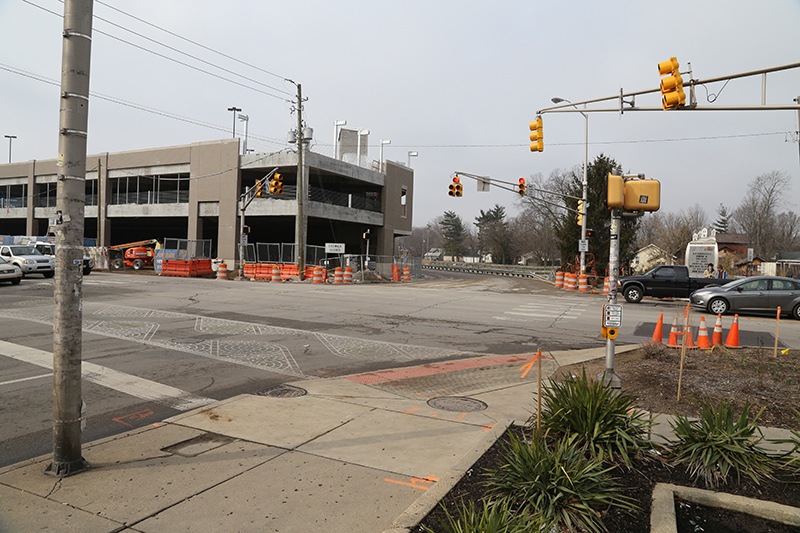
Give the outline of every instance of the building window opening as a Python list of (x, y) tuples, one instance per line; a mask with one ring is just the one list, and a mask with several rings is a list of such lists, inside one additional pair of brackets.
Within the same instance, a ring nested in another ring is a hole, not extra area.
[(407, 188), (402, 186), (400, 198), (401, 210), (401, 217), (406, 218), (407, 216)]

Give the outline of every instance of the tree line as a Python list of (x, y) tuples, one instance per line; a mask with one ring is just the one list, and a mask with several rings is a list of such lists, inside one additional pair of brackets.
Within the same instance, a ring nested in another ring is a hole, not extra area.
[[(566, 170), (556, 169), (545, 179), (540, 173), (527, 178), (528, 196), (519, 199), (519, 215), (509, 216), (503, 206), (496, 205), (487, 211), (483, 210), (469, 223), (452, 211), (446, 211), (423, 227), (414, 227), (411, 235), (400, 240), (399, 247), (404, 252), (418, 257), (435, 250), (442, 250), (443, 255), (455, 258), (473, 257), (499, 264), (527, 263), (540, 265), (575, 264), (578, 260), (577, 244), (582, 233), (575, 214), (582, 191), (582, 165)], [(719, 233), (744, 234), (756, 256), (769, 260), (781, 251), (800, 251), (800, 216), (790, 209), (791, 178), (783, 171), (772, 171), (759, 175), (750, 181), (740, 205), (733, 209), (719, 204), (713, 222), (700, 204), (683, 207), (674, 212), (659, 211), (639, 217), (623, 217), (620, 232), (620, 260), (622, 265), (628, 265), (637, 251), (652, 243), (682, 262), (685, 249), (693, 234), (704, 227), (712, 227)], [(608, 265), (610, 218), (607, 202), (607, 173), (622, 174), (622, 167), (613, 158), (600, 154), (587, 167), (588, 208), (584, 222), (592, 232), (587, 266), (601, 275), (605, 274)]]

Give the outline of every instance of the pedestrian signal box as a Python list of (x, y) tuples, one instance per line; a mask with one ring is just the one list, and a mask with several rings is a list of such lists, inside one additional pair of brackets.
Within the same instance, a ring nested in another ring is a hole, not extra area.
[(609, 173), (608, 178), (608, 186), (607, 203), (609, 209), (617, 209), (623, 207), (624, 203), (624, 181), (623, 177)]
[(624, 203), (623, 208), (627, 211), (658, 211), (660, 207), (660, 182), (657, 180), (633, 179), (625, 182), (624, 195)]

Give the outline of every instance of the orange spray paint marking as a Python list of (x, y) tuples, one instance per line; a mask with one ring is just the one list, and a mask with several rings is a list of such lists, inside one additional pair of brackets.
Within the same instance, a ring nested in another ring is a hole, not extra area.
[(495, 425), (496, 424), (491, 424), (493, 425), (490, 425), (482, 427), (483, 430), (487, 432), (492, 429)]
[(112, 419), (115, 421), (131, 427), (134, 427), (130, 422), (134, 422), (155, 414), (151, 409), (146, 409), (141, 411)]
[(407, 415), (414, 412), (415, 411), (419, 410), (421, 408), (414, 408), (404, 413), (404, 415)]
[(455, 421), (459, 421), (460, 420), (466, 416), (466, 413), (462, 413)]
[[(432, 484), (441, 479), (431, 475), (424, 478), (411, 478), (411, 482), (407, 482), (401, 481), (385, 478), (384, 481), (405, 485), (424, 490), (428, 490)], [(428, 484), (427, 486), (424, 484)]]

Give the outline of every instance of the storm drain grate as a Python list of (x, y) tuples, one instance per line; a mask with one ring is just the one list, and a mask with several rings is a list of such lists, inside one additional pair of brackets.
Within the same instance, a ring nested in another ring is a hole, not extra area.
[(488, 405), (482, 401), (473, 398), (456, 396), (444, 396), (440, 397), (435, 397), (427, 401), (428, 405), (436, 409), (455, 412), (475, 412), (487, 409)]
[(294, 398), (303, 396), (308, 393), (305, 389), (289, 385), (283, 384), (254, 392), (255, 395), (277, 398)]

